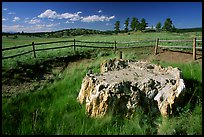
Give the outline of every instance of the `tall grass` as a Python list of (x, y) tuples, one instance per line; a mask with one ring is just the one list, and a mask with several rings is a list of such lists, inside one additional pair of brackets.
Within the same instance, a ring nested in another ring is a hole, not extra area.
[(158, 134), (173, 135), (171, 134), (178, 135), (201, 135), (202, 133), (202, 64), (199, 64), (194, 62), (182, 64), (176, 63), (158, 62), (164, 67), (166, 67), (170, 65), (174, 67), (178, 67), (182, 72), (182, 74), (186, 87), (185, 96), (184, 101), (185, 99), (185, 104), (178, 106), (176, 111), (178, 115), (173, 117), (166, 118), (162, 118), (161, 122), (158, 126)]
[[(188, 92), (191, 97), (193, 95), (194, 101), (177, 110), (178, 115), (170, 117), (164, 118), (159, 115), (154, 117), (150, 114), (145, 114), (141, 111), (136, 111), (132, 119), (124, 119), (119, 116), (108, 114), (103, 119), (95, 119), (87, 117), (85, 113), (85, 106), (78, 103), (76, 99), (80, 89), (82, 80), (88, 70), (89, 69), (93, 69), (94, 73), (98, 73), (100, 70), (100, 62), (106, 59), (115, 57), (115, 55), (110, 52), (104, 51), (96, 51), (97, 55), (90, 61), (83, 60), (80, 64), (74, 62), (72, 66), (67, 68), (61, 75), (61, 79), (57, 79), (52, 83), (48, 84), (48, 86), (33, 92), (19, 94), (10, 98), (2, 97), (2, 134), (57, 134), (62, 135), (66, 134), (73, 135), (122, 135), (120, 134), (130, 135), (137, 134), (135, 135), (169, 134), (169, 135), (176, 134), (188, 134), (193, 135), (198, 134), (202, 134), (202, 93), (201, 85), (202, 83), (202, 69), (200, 64), (193, 63), (187, 64), (175, 64), (163, 62), (153, 62), (158, 63), (165, 67), (166, 66), (171, 65), (175, 67), (178, 67), (182, 70), (184, 79), (193, 82), (197, 81), (197, 85), (188, 85)], [(127, 51), (124, 56), (125, 59), (141, 58), (133, 52), (132, 53)], [(194, 108), (189, 106), (194, 103)], [(195, 95), (191, 93), (195, 91)]]
[[(78, 94), (80, 89), (82, 79), (85, 75), (88, 70), (87, 69), (93, 68), (94, 72), (99, 72), (100, 61), (96, 61), (95, 63), (91, 63), (85, 67), (84, 64), (77, 64), (72, 67), (64, 72), (64, 79), (55, 82), (46, 88), (38, 91), (27, 93), (23, 93), (9, 99), (3, 98), (3, 103), (2, 107), (3, 111), (2, 116), (2, 128), (3, 134), (101, 134), (99, 133), (106, 134), (106, 132), (111, 132), (109, 128), (111, 120), (111, 116), (107, 116), (105, 120), (96, 120), (88, 118), (85, 114), (84, 107), (80, 105), (76, 100)], [(103, 127), (104, 125), (109, 127)], [(117, 124), (114, 126), (118, 126)], [(99, 130), (99, 132), (95, 131)]]
[[(25, 135), (40, 134), (63, 135), (69, 134), (70, 135), (119, 135), (123, 134), (128, 135), (149, 135), (160, 134), (165, 135), (184, 134), (193, 135), (202, 134), (202, 65), (195, 63), (185, 63), (181, 64), (164, 62), (152, 61), (154, 63), (159, 64), (165, 67), (170, 65), (181, 69), (187, 90), (186, 89), (185, 103), (177, 107), (173, 116), (165, 118), (161, 117), (160, 115), (152, 116), (151, 113), (145, 114), (139, 110), (135, 112), (132, 119), (124, 119), (117, 115), (107, 114), (103, 119), (95, 119), (88, 117), (85, 113), (85, 106), (78, 103), (76, 99), (80, 90), (83, 77), (85, 76), (89, 69), (92, 69), (94, 73), (98, 73), (100, 70), (100, 63), (106, 59), (114, 58), (119, 55), (114, 55), (112, 50), (103, 50), (99, 49), (93, 50), (89, 49), (88, 52), (80, 48), (77, 48), (77, 54), (83, 57), (88, 56), (87, 53), (91, 55), (89, 60), (83, 60), (79, 63), (73, 63), (69, 66), (60, 74), (60, 79), (56, 78), (54, 82), (50, 83), (43, 87), (34, 91), (18, 94), (8, 98), (4, 96), (2, 98), (2, 134), (11, 135), (16, 134)], [(166, 33), (155, 33), (154, 35), (146, 33), (142, 34), (135, 33), (130, 35), (95, 36), (74, 37), (79, 40), (102, 41), (134, 41), (138, 39), (147, 39), (160, 37), (164, 38), (173, 39), (178, 36), (178, 34)], [(45, 58), (49, 57), (62, 56), (73, 54), (72, 49), (68, 50), (62, 50), (53, 50), (53, 52), (46, 51), (46, 52), (37, 53), (37, 58), (35, 59), (28, 54), (28, 55), (17, 57), (15, 61), (19, 61), (32, 64), (40, 58)], [(151, 48), (133, 50), (129, 49), (123, 51), (123, 59), (132, 59), (139, 60), (143, 59), (149, 55), (154, 54)], [(182, 33), (177, 39), (197, 36), (199, 33)], [(2, 67), (9, 66), (13, 66), (15, 64), (11, 58), (2, 62)], [(31, 39), (28, 40), (20, 37), (16, 40), (18, 44), (27, 44), (27, 42), (31, 42)], [(12, 46), (13, 41), (3, 39), (3, 44), (6, 47)], [(35, 38), (39, 42), (51, 41), (51, 39), (43, 39)]]
[[(161, 123), (158, 124), (158, 134), (163, 135), (202, 135), (202, 106), (197, 104), (192, 112), (188, 111), (184, 111), (184, 112), (180, 114), (180, 116), (169, 118), (161, 118)], [(188, 108), (187, 110), (189, 110)]]

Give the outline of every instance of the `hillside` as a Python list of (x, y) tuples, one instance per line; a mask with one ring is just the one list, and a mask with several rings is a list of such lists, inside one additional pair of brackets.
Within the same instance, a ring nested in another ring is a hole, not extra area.
[(182, 29), (178, 29), (178, 32), (182, 32), (180, 33), (185, 32), (202, 32), (202, 28), (186, 28)]
[(45, 37), (50, 38), (54, 37), (58, 38), (63, 37), (74, 36), (81, 35), (96, 34), (111, 34), (114, 32), (112, 31), (108, 31), (110, 30), (106, 31), (94, 30), (90, 29), (78, 28), (74, 28), (70, 29), (67, 29), (55, 31), (49, 32), (43, 32), (29, 33), (23, 32), (19, 33), (21, 32), (16, 33), (2, 32), (2, 36), (17, 35), (26, 35), (31, 37), (32, 36), (41, 37)]
[[(81, 28), (74, 28), (70, 29), (67, 29), (55, 31), (49, 32), (45, 32), (29, 33), (23, 32), (19, 33), (21, 32), (16, 33), (12, 32), (13, 33), (6, 32), (2, 32), (2, 36), (17, 35), (26, 35), (32, 37), (30, 36), (41, 37), (54, 38), (67, 37), (72, 36), (85, 35), (94, 34), (98, 34), (111, 35), (116, 33), (112, 30), (108, 30), (104, 31), (98, 30), (89, 29)], [(177, 29), (177, 33), (194, 32), (202, 32), (202, 28), (186, 28), (182, 29)], [(157, 32), (153, 29), (147, 29), (143, 32)], [(125, 33), (122, 29), (121, 32), (121, 33)]]

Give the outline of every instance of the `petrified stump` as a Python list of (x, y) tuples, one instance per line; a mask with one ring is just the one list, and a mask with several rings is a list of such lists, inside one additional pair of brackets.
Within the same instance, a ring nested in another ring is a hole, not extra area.
[(104, 116), (107, 112), (122, 113), (128, 117), (138, 108), (142, 108), (144, 111), (159, 112), (164, 116), (171, 114), (172, 106), (174, 103), (176, 98), (180, 97), (179, 96), (185, 88), (184, 82), (181, 76), (181, 71), (177, 68), (170, 67), (164, 68), (158, 65), (148, 63), (148, 62), (124, 60), (120, 59), (119, 60), (113, 59), (115, 60), (108, 60), (104, 61), (101, 65), (101, 74), (87, 74), (84, 78), (82, 82), (81, 88), (77, 99), (81, 104), (86, 103), (86, 111), (89, 116), (94, 117), (100, 117)]

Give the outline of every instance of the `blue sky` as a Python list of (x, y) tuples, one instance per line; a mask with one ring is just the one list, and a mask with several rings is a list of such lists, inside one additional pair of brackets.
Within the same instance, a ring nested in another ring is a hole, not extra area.
[(114, 24), (118, 19), (120, 22), (120, 28), (124, 30), (124, 22), (128, 16), (131, 20), (133, 16), (139, 19), (145, 18), (147, 23), (149, 27), (154, 26), (160, 21), (163, 25), (167, 17), (172, 19), (173, 25), (177, 28), (183, 28), (202, 27), (202, 2), (2, 2), (2, 32), (22, 32), (20, 31), (28, 32), (32, 32), (53, 31), (72, 28), (83, 28), (101, 30), (114, 30)]

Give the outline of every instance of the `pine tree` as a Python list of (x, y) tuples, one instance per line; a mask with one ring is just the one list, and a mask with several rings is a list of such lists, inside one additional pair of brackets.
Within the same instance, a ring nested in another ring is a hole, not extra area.
[(131, 23), (131, 27), (132, 31), (134, 31), (138, 29), (139, 22), (137, 18), (135, 17), (133, 17)]
[(172, 22), (170, 18), (167, 18), (165, 22), (164, 21), (164, 25), (162, 29), (162, 30), (171, 32), (173, 27), (172, 24)]
[(140, 27), (139, 30), (141, 30), (141, 31), (146, 29), (148, 23), (145, 22), (147, 21), (143, 18), (142, 18), (140, 23)]
[(117, 22), (113, 25), (115, 25), (114, 30), (115, 28), (115, 33), (119, 33), (120, 31), (120, 21), (115, 21)]
[(129, 17), (128, 17), (125, 22), (124, 25), (125, 23), (125, 30), (124, 28), (125, 32), (127, 32), (129, 31), (128, 27), (129, 23)]
[(162, 22), (158, 22), (156, 26), (156, 31), (160, 31), (162, 26), (161, 23)]

